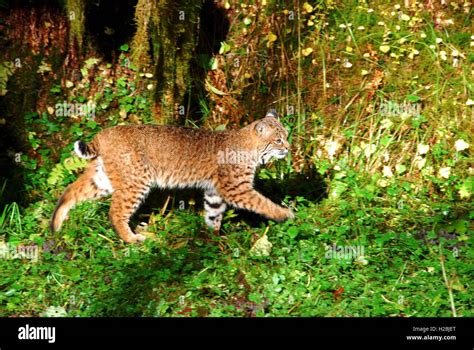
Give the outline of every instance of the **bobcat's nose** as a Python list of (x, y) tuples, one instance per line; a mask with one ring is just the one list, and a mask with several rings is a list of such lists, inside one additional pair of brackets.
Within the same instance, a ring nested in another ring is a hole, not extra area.
[(288, 152), (288, 150), (284, 149), (286, 150), (279, 150), (279, 157), (283, 158), (287, 156)]

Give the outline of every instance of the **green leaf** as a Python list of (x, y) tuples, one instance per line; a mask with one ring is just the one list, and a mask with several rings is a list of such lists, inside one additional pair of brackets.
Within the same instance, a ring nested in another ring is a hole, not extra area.
[(272, 244), (268, 239), (267, 235), (265, 234), (260, 238), (256, 241), (250, 250), (250, 254), (254, 256), (269, 256), (272, 248)]
[(63, 171), (65, 170), (62, 164), (57, 164), (50, 173), (49, 178), (48, 176), (47, 183), (50, 185), (55, 185), (59, 182), (64, 178), (64, 173)]
[(99, 59), (97, 58), (92, 57), (86, 60), (85, 61), (85, 67), (89, 69), (90, 68), (94, 65), (96, 65), (99, 61)]
[(419, 97), (415, 95), (408, 95), (406, 99), (409, 102), (415, 103), (420, 101), (420, 97)]
[(469, 223), (467, 220), (457, 220), (454, 225), (454, 230), (455, 228), (456, 233), (460, 234), (464, 234), (468, 231)]
[(330, 162), (327, 160), (321, 160), (321, 161), (318, 166), (318, 173), (322, 175), (324, 175), (328, 169), (332, 166)]
[(397, 164), (395, 167), (395, 169), (397, 173), (397, 174), (401, 174), (405, 172), (407, 169), (407, 167), (405, 165), (401, 164)]
[(57, 86), (53, 86), (50, 90), (50, 92), (54, 94), (58, 94), (61, 93), (61, 89), (60, 85), (55, 85)]
[(421, 126), (421, 124), (422, 124), (428, 121), (428, 120), (425, 116), (421, 115), (418, 116), (412, 119), (412, 123), (413, 127), (417, 128)]
[(66, 158), (63, 162), (63, 165), (64, 169), (68, 170), (68, 172), (72, 172), (72, 171), (84, 168), (87, 164), (87, 160), (77, 157), (68, 157), (70, 158)]
[(86, 124), (86, 126), (92, 129), (95, 129), (97, 127), (97, 123), (95, 121), (91, 120), (89, 120)]
[(205, 84), (208, 89), (213, 93), (217, 95), (223, 96), (228, 95), (230, 94), (225, 92), (224, 92), (220, 90), (215, 87), (206, 79)]
[(297, 236), (299, 232), (299, 229), (298, 228), (293, 226), (294, 227), (290, 227), (287, 232), (288, 236), (292, 239), (295, 239)]
[(346, 183), (339, 181), (335, 180), (331, 185), (331, 189), (329, 195), (330, 198), (335, 199), (339, 198), (341, 194), (345, 192), (348, 186)]
[(210, 67), (211, 70), (217, 70), (218, 66), (218, 63), (215, 57), (211, 58), (211, 59), (209, 63)]
[(121, 45), (119, 49), (122, 51), (126, 52), (130, 49), (129, 48), (128, 44), (125, 44)]
[(468, 198), (470, 198), (474, 188), (474, 177), (469, 177), (459, 186), (459, 190), (458, 193), (461, 199)]
[(127, 83), (126, 85), (126, 80), (123, 76), (121, 79), (120, 77), (117, 81), (117, 84), (118, 86), (123, 88), (126, 87)]
[(46, 310), (41, 313), (40, 316), (45, 317), (66, 317), (67, 315), (67, 311), (63, 308), (65, 307), (57, 306), (59, 307), (53, 306), (49, 306)]
[(64, 269), (69, 278), (73, 281), (77, 281), (81, 279), (81, 271), (79, 268), (75, 267), (68, 267)]
[(219, 50), (219, 54), (225, 54), (230, 51), (231, 47), (229, 44), (224, 41), (222, 43), (221, 41), (221, 45)]
[(380, 140), (380, 144), (384, 146), (386, 146), (392, 142), (393, 141), (393, 137), (388, 135), (384, 135)]

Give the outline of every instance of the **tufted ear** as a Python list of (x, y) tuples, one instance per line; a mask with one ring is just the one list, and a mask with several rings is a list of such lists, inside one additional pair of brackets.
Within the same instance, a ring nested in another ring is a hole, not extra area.
[(278, 120), (279, 120), (279, 116), (276, 110), (277, 109), (269, 109), (267, 112), (265, 117), (272, 117), (277, 119)]
[(259, 120), (255, 125), (254, 129), (257, 135), (262, 136), (268, 136), (271, 132), (271, 128), (268, 122), (264, 120)]

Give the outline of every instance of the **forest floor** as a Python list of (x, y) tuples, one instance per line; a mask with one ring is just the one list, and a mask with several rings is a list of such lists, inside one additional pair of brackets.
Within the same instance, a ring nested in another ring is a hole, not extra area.
[[(227, 212), (221, 234), (216, 236), (206, 228), (202, 218), (194, 208), (170, 211), (163, 217), (157, 208), (151, 218), (152, 225), (145, 227), (149, 239), (139, 245), (127, 245), (120, 241), (110, 227), (107, 217), (108, 201), (82, 204), (72, 211), (64, 230), (54, 236), (36, 233), (38, 225), (33, 216), (24, 216), (18, 226), (22, 231), (14, 235), (18, 240), (16, 244), (28, 245), (27, 241), (43, 243), (37, 261), (18, 258), (10, 260), (2, 260), (1, 293), (2, 314), (15, 316), (107, 316), (398, 316), (451, 316), (454, 311), (460, 316), (472, 316), (472, 297), (469, 286), (472, 281), (472, 252), (467, 234), (469, 222), (465, 219), (467, 207), (457, 204), (423, 201), (427, 208), (417, 208), (380, 202), (376, 198), (370, 203), (362, 203), (356, 199), (313, 203), (298, 195), (296, 219), (282, 224), (260, 222), (251, 217), (245, 222), (232, 210)], [(39, 210), (40, 206), (32, 206), (32, 211)]]

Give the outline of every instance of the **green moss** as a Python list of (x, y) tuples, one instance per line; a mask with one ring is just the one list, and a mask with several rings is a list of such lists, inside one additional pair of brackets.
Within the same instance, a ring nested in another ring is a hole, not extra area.
[(149, 54), (150, 48), (150, 43), (149, 32), (148, 28), (152, 9), (154, 5), (151, 0), (139, 0), (136, 7), (135, 14), (135, 20), (137, 27), (137, 29), (132, 42), (131, 59), (134, 65), (141, 69), (149, 65), (151, 61)]
[(69, 38), (71, 44), (75, 42), (77, 43), (79, 49), (81, 49), (83, 40), (85, 26), (84, 25), (85, 15), (84, 17), (85, 1), (83, 0), (67, 0), (66, 5), (67, 17), (70, 23)]
[(0, 96), (6, 95), (7, 91), (7, 84), (9, 76), (12, 74), (13, 70), (13, 62), (10, 61), (0, 62)]
[[(152, 49), (152, 61), (154, 72), (157, 78), (157, 85), (155, 91), (155, 98), (161, 106), (161, 122), (173, 122), (173, 113), (176, 104), (181, 104), (191, 82), (189, 67), (193, 55), (196, 39), (198, 19), (201, 6), (201, 1), (189, 3), (185, 1), (178, 1), (160, 0), (155, 2), (151, 9), (150, 26), (150, 34)], [(137, 28), (137, 36), (141, 29)]]

